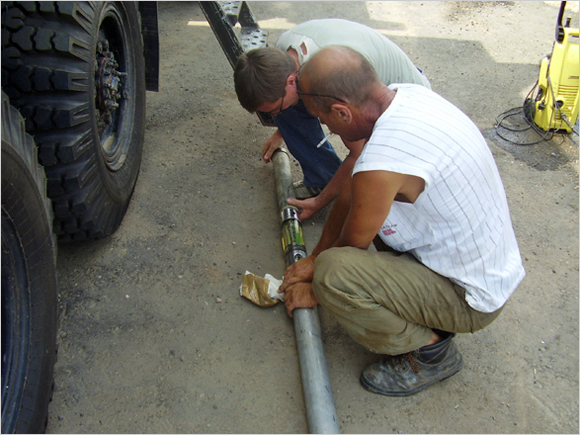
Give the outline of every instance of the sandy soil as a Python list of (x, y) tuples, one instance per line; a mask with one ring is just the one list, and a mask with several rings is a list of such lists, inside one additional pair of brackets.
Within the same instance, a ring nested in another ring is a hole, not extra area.
[[(239, 296), (238, 290), (244, 271), (282, 276), (285, 266), (280, 241), (272, 167), (258, 159), (262, 143), (272, 132), (239, 106), (233, 89), (231, 68), (195, 2), (160, 2), (159, 7), (161, 56), (161, 90), (148, 95), (146, 140), (142, 168), (133, 199), (119, 232), (105, 240), (85, 245), (60, 247), (59, 256), (61, 314), (55, 388), (48, 428), (49, 433), (300, 433), (308, 432), (292, 323), (281, 306), (262, 310)], [(272, 44), (283, 31), (307, 19), (331, 17), (347, 18), (377, 28), (401, 46), (430, 79), (435, 90), (464, 110), (485, 134), (502, 174), (527, 275), (498, 320), (480, 333), (459, 335), (455, 342), (465, 358), (465, 368), (455, 376), (411, 398), (388, 398), (369, 393), (358, 384), (359, 371), (378, 358), (353, 342), (322, 308), (320, 313), (330, 377), (342, 433), (578, 433), (578, 259), (578, 139), (559, 136), (548, 142), (526, 147), (511, 144), (497, 137), (493, 124), (497, 115), (521, 104), (538, 77), (540, 59), (551, 51), (559, 2), (250, 2)], [(325, 219), (326, 210), (303, 224), (308, 248), (314, 247)], [(337, 150), (344, 155), (344, 145), (334, 139)], [(301, 176), (294, 162), (296, 180)]]

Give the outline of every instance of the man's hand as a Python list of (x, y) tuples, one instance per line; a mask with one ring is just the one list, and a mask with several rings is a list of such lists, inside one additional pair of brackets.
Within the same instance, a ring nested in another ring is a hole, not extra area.
[(286, 269), (284, 276), (284, 280), (277, 293), (284, 293), (284, 302), (289, 316), (293, 317), (292, 311), (296, 308), (309, 308), (318, 305), (318, 301), (315, 296), (312, 290), (312, 281), (314, 274), (314, 262), (315, 258), (311, 255), (304, 258), (293, 264)]
[(283, 142), (283, 138), (279, 130), (276, 131), (265, 143), (261, 152), (262, 160), (266, 163), (270, 162), (273, 154), (275, 150), (281, 146)]
[(286, 288), (284, 298), (284, 302), (289, 316), (293, 318), (293, 310), (297, 308), (310, 308), (318, 305), (318, 301), (313, 292), (311, 283), (300, 282), (287, 287)]
[(314, 263), (315, 257), (310, 255), (289, 266), (284, 273), (284, 280), (281, 286), (279, 287), (278, 292), (281, 293), (285, 292), (288, 287), (298, 283), (311, 283), (314, 275)]
[(302, 221), (306, 220), (312, 216), (323, 207), (318, 205), (317, 197), (313, 197), (307, 199), (301, 200), (293, 198), (287, 199), (287, 203), (296, 207), (299, 209), (298, 214), (298, 218)]
[(343, 140), (348, 149), (351, 150), (349, 154), (342, 163), (332, 178), (320, 194), (315, 197), (301, 200), (290, 198), (287, 200), (288, 204), (293, 205), (299, 208), (298, 218), (303, 221), (309, 218), (326, 206), (337, 197), (345, 186), (349, 187), (350, 176), (355, 163), (364, 145), (365, 140), (361, 140), (356, 142), (348, 142)]

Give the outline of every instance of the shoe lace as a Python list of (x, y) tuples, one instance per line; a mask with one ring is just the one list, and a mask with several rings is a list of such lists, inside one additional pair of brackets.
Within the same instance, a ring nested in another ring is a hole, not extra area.
[(420, 368), (412, 353), (410, 352), (402, 356), (407, 359), (408, 359), (409, 364), (413, 372), (418, 373), (420, 372)]

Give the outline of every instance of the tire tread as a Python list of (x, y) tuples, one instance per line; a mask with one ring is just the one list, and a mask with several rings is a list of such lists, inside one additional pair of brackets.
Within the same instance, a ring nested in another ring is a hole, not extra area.
[[(56, 272), (56, 242), (51, 223), (53, 219), (51, 203), (46, 194), (47, 185), (44, 170), (37, 162), (37, 148), (32, 136), (26, 133), (24, 120), (18, 110), (12, 106), (6, 93), (2, 91), (2, 234), (2, 244), (4, 249), (4, 219), (12, 223), (19, 240), (28, 277), (27, 293), (30, 298), (30, 350), (27, 357), (26, 372), (21, 403), (15, 401), (14, 414), (3, 415), (2, 424), (3, 433), (9, 428), (16, 433), (39, 433), (45, 431), (48, 418), (48, 406), (53, 390), (53, 373), (56, 356), (57, 307)], [(9, 254), (2, 251), (4, 272), (4, 256)], [(10, 255), (15, 255), (18, 250), (14, 250)], [(9, 277), (14, 269), (10, 269)]]
[[(38, 157), (41, 164), (45, 166), (48, 182), (48, 191), (55, 210), (55, 229), (60, 241), (92, 240), (105, 237), (115, 231), (119, 225), (126, 210), (132, 189), (125, 203), (114, 197), (99, 203), (103, 210), (97, 209), (94, 203), (99, 195), (110, 195), (96, 168), (88, 169), (91, 165), (95, 165), (95, 145), (89, 125), (94, 121), (91, 117), (92, 110), (86, 96), (92, 92), (93, 72), (90, 66), (93, 53), (92, 40), (99, 9), (104, 6), (96, 2), (3, 2), (2, 17), (2, 87), (25, 118), (26, 130), (34, 135), (39, 150)], [(138, 10), (132, 2), (126, 2), (132, 10)], [(133, 162), (129, 157), (126, 162)]]

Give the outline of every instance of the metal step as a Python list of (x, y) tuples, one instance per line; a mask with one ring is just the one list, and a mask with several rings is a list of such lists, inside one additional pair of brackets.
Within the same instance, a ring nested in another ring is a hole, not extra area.
[[(230, 64), (234, 68), (239, 57), (246, 51), (253, 49), (267, 46), (267, 42), (268, 32), (260, 28), (247, 2), (243, 1), (200, 1), (199, 4), (202, 10)], [(259, 118), (263, 125), (268, 126), (277, 126), (271, 114), (262, 112), (257, 112)], [(241, 27), (239, 38), (236, 34), (234, 27), (238, 22)]]
[(246, 51), (253, 49), (267, 46), (266, 40), (268, 36), (268, 31), (258, 28), (254, 29), (248, 28), (242, 28), (240, 34), (240, 38), (243, 49)]

